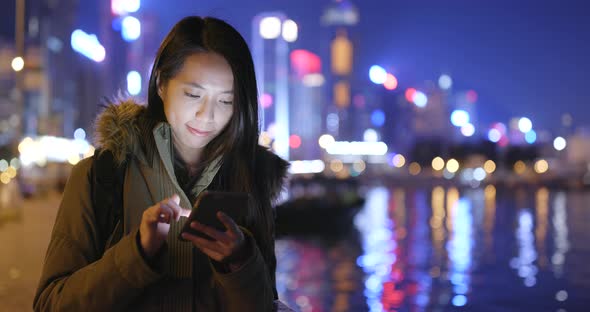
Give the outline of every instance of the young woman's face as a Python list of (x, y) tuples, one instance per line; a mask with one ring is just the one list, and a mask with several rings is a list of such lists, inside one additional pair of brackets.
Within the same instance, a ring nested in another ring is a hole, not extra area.
[(222, 56), (211, 52), (200, 52), (187, 57), (180, 71), (164, 85), (160, 86), (158, 91), (163, 102), (165, 115), (172, 129), (174, 142), (180, 150), (189, 153), (193, 150), (199, 150), (203, 148), (221, 132), (229, 122), (233, 112), (233, 81), (234, 77), (230, 66)]

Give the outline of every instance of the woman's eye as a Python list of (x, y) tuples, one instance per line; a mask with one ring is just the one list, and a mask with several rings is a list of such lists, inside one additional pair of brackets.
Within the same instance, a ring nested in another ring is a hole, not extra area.
[(228, 105), (232, 105), (233, 103), (233, 101), (219, 101), (222, 103)]
[(184, 92), (185, 96), (187, 96), (191, 98), (200, 98), (200, 96), (198, 95), (193, 94), (186, 92)]

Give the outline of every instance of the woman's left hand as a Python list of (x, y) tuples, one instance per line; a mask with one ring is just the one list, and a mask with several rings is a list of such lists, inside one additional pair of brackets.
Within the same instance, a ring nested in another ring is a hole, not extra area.
[(182, 237), (190, 241), (198, 248), (212, 259), (219, 262), (229, 264), (231, 268), (239, 267), (244, 261), (247, 255), (244, 255), (246, 246), (244, 234), (232, 218), (221, 212), (217, 212), (217, 217), (226, 228), (225, 232), (220, 231), (212, 227), (202, 224), (197, 221), (191, 222), (191, 227), (197, 231), (206, 234), (214, 240), (212, 241), (186, 232), (182, 233)]

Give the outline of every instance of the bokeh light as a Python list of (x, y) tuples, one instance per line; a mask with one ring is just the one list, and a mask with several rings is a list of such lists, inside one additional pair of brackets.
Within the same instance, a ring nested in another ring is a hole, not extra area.
[(421, 167), (418, 163), (414, 162), (412, 162), (409, 166), (409, 168), (408, 169), (410, 174), (416, 176), (414, 175), (418, 175), (421, 171), (422, 169)]
[(490, 174), (496, 171), (496, 165), (494, 161), (492, 160), (488, 160), (484, 163), (484, 167), (483, 167), (486, 172), (486, 173)]
[(369, 73), (369, 77), (372, 82), (376, 84), (383, 84), (386, 82), (387, 78), (387, 73), (383, 67), (376, 65), (374, 65), (370, 67)]
[(518, 122), (518, 126), (519, 130), (523, 133), (526, 133), (532, 130), (532, 123), (530, 119), (526, 117), (521, 117)]
[(554, 148), (558, 151), (561, 151), (565, 149), (567, 145), (567, 141), (562, 137), (556, 137), (553, 142), (553, 144)]
[(325, 149), (326, 148), (331, 144), (335, 142), (335, 141), (334, 137), (328, 134), (325, 134), (319, 137), (318, 142), (320, 147)]
[(413, 101), (415, 105), (421, 108), (425, 107), (427, 105), (428, 101), (428, 97), (423, 92), (417, 91), (416, 91), (413, 97)]
[(377, 132), (373, 129), (366, 129), (363, 134), (363, 138), (365, 142), (376, 142), (379, 140), (379, 136)]
[(393, 74), (387, 73), (386, 79), (383, 85), (388, 90), (394, 90), (396, 89), (398, 85), (398, 81), (396, 77)]
[(385, 122), (385, 114), (382, 110), (378, 109), (377, 109), (373, 111), (371, 115), (371, 122), (374, 126), (379, 127), (383, 126)]
[(470, 116), (468, 112), (464, 110), (454, 110), (451, 114), (450, 120), (451, 119), (452, 124), (457, 127), (461, 127), (469, 123), (470, 121)]
[(548, 171), (549, 169), (549, 165), (547, 161), (543, 159), (539, 159), (541, 160), (536, 161), (534, 165), (534, 169), (536, 173), (541, 174), (542, 174)]
[(518, 174), (522, 174), (526, 171), (527, 167), (525, 163), (524, 162), (519, 160), (514, 165), (514, 171)]
[(456, 173), (459, 169), (459, 162), (455, 159), (452, 158), (447, 161), (446, 168), (450, 173)]
[(437, 171), (439, 171), (443, 169), (445, 165), (445, 164), (444, 160), (440, 157), (435, 157), (432, 161), (432, 168)]
[(404, 166), (406, 162), (406, 160), (404, 156), (400, 154), (397, 154), (393, 156), (392, 161), (393, 166), (400, 168)]
[(447, 90), (451, 88), (453, 83), (452, 78), (448, 75), (444, 74), (440, 76), (438, 82), (440, 88), (444, 90)]
[(499, 142), (502, 137), (502, 134), (498, 129), (494, 128), (493, 128), (488, 131), (488, 138), (491, 142), (495, 143)]
[(475, 127), (471, 124), (469, 123), (461, 127), (461, 132), (464, 136), (469, 137), (473, 136), (475, 133)]

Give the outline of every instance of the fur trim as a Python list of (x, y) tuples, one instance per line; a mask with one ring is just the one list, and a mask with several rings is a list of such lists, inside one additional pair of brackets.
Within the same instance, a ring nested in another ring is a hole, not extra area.
[(285, 181), (287, 177), (287, 171), (289, 167), (289, 163), (264, 147), (259, 145), (256, 152), (257, 156), (256, 163), (257, 163), (256, 174), (257, 185), (266, 185), (266, 191), (274, 203), (277, 200), (281, 192), (285, 186)]
[(141, 133), (139, 124), (141, 117), (147, 108), (133, 99), (125, 99), (115, 104), (111, 103), (106, 106), (102, 113), (99, 114), (95, 121), (94, 141), (95, 145), (103, 151), (107, 150), (113, 153), (114, 158), (117, 164), (121, 164), (125, 161), (127, 154), (132, 153), (137, 148), (141, 141), (140, 134)]

